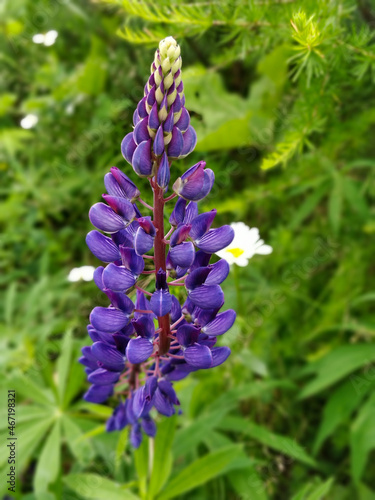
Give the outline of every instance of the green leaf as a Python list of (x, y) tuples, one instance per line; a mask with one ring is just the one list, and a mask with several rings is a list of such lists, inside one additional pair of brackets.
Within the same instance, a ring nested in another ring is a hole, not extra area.
[(340, 175), (336, 174), (334, 177), (334, 181), (333, 188), (330, 195), (329, 200), (329, 207), (328, 205), (329, 213), (329, 219), (334, 233), (337, 234), (340, 228), (341, 221), (342, 215), (343, 193), (343, 188), (342, 179)]
[(92, 446), (90, 442), (86, 439), (84, 439), (85, 433), (84, 435), (82, 431), (78, 424), (73, 420), (75, 419), (65, 414), (62, 419), (64, 433), (66, 439), (66, 443), (69, 448), (71, 452), (80, 462), (87, 463), (94, 458), (94, 451)]
[(323, 197), (325, 196), (329, 189), (329, 184), (325, 183), (317, 189), (313, 191), (297, 209), (289, 225), (290, 229), (293, 230), (297, 229), (300, 225), (314, 210), (318, 205)]
[(149, 473), (149, 438), (144, 438), (139, 448), (134, 451), (134, 456), (135, 466), (138, 478), (139, 491), (142, 498), (146, 498), (145, 497), (147, 490), (147, 480)]
[(187, 492), (207, 482), (223, 473), (228, 465), (237, 458), (242, 448), (236, 444), (208, 454), (203, 457), (196, 460), (176, 475), (172, 479), (157, 498), (157, 500), (167, 500)]
[(365, 197), (361, 193), (359, 184), (357, 181), (347, 178), (343, 178), (343, 192), (346, 199), (351, 206), (352, 210), (360, 215), (364, 220), (368, 217), (369, 213), (369, 209), (366, 202)]
[(336, 382), (362, 366), (375, 360), (375, 344), (354, 344), (352, 345), (342, 345), (324, 357), (310, 364), (302, 373), (316, 373), (316, 378), (306, 385), (300, 393), (299, 398), (302, 399), (309, 397), (323, 390), (332, 385)]
[(266, 488), (264, 484), (253, 466), (244, 470), (235, 470), (231, 472), (228, 476), (230, 482), (233, 488), (239, 496), (239, 497), (244, 499), (259, 500), (267, 500)]
[(48, 389), (44, 389), (40, 388), (37, 384), (32, 381), (30, 377), (27, 377), (22, 374), (19, 374), (9, 379), (8, 383), (10, 389), (15, 389), (18, 394), (22, 395), (26, 398), (30, 398), (34, 401), (39, 403), (43, 405), (51, 406), (56, 404), (56, 402), (52, 391)]
[(353, 423), (350, 436), (351, 458), (351, 466), (352, 476), (355, 482), (359, 481), (364, 470), (370, 451), (375, 448), (375, 428), (374, 424), (375, 420), (375, 393), (373, 393), (370, 398), (361, 409), (356, 419)]
[(324, 496), (329, 492), (334, 482), (333, 478), (329, 478), (329, 479), (317, 486), (309, 483), (302, 488), (297, 494), (293, 496), (291, 500), (322, 500), (325, 498), (328, 500), (328, 498)]
[(48, 436), (39, 457), (34, 477), (34, 485), (35, 491), (38, 495), (42, 493), (47, 492), (49, 484), (53, 483), (56, 479), (59, 473), (60, 467), (60, 451), (61, 429), (61, 424), (58, 419)]
[(162, 420), (158, 425), (157, 433), (154, 441), (151, 441), (154, 447), (153, 466), (149, 486), (149, 499), (153, 499), (156, 495), (164, 486), (169, 477), (171, 471), (173, 458), (171, 450), (176, 426), (176, 418), (174, 416)]
[(317, 454), (320, 448), (326, 439), (333, 434), (337, 427), (343, 422), (349, 419), (350, 416), (360, 403), (369, 390), (374, 385), (374, 381), (358, 388), (353, 380), (348, 380), (342, 384), (333, 392), (325, 406), (323, 412), (323, 416), (316, 438), (313, 449), (314, 455)]
[(238, 432), (249, 436), (255, 440), (294, 459), (312, 467), (318, 468), (318, 465), (313, 458), (308, 455), (302, 447), (291, 438), (279, 435), (272, 432), (265, 428), (239, 417), (226, 417), (220, 425), (220, 429)]
[(90, 500), (139, 500), (139, 497), (135, 495), (130, 491), (119, 484), (100, 475), (94, 474), (71, 474), (64, 477), (64, 481), (69, 488), (85, 499)]
[(64, 406), (66, 384), (71, 360), (72, 346), (72, 331), (67, 331), (64, 336), (61, 347), (61, 353), (58, 359), (57, 364), (58, 383), (57, 383), (60, 405)]

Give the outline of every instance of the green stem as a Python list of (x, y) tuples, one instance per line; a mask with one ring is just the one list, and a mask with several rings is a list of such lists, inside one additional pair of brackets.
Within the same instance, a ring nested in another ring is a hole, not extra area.
[(240, 316), (244, 315), (243, 314), (243, 303), (241, 290), (240, 285), (239, 267), (237, 264), (233, 264), (233, 273), (235, 286), (236, 290), (237, 306), (237, 311)]

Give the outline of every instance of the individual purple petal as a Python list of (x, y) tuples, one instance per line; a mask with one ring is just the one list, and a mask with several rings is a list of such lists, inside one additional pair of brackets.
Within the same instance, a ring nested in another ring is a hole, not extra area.
[(133, 311), (134, 309), (134, 305), (132, 301), (128, 296), (123, 293), (114, 292), (111, 290), (106, 288), (104, 291), (110, 300), (112, 304), (115, 308), (120, 310), (124, 313), (129, 316)]
[(197, 136), (195, 131), (193, 127), (190, 125), (187, 130), (183, 135), (183, 142), (184, 142), (182, 150), (179, 158), (183, 158), (190, 154), (194, 149), (196, 145), (197, 141)]
[[(107, 194), (101, 195), (114, 211), (129, 223), (129, 222), (133, 220), (135, 216), (135, 212), (133, 204), (128, 200), (124, 198), (112, 196)], [(122, 229), (124, 228), (119, 228)]]
[(179, 266), (183, 268), (187, 268), (191, 266), (194, 261), (195, 253), (194, 246), (192, 242), (184, 242), (170, 249), (170, 257), (174, 266), (174, 267)]
[(83, 397), (86, 401), (99, 404), (107, 400), (113, 393), (113, 385), (92, 385), (84, 395)]
[(134, 129), (133, 136), (135, 141), (137, 145), (141, 144), (143, 141), (147, 141), (150, 139), (150, 135), (148, 129), (148, 122), (149, 118), (147, 117), (138, 122)]
[(140, 388), (136, 390), (133, 396), (133, 409), (134, 415), (138, 418), (148, 415), (153, 405), (154, 400), (154, 396), (157, 386), (157, 377), (148, 377), (145, 385)]
[[(193, 194), (188, 198), (194, 201), (199, 201), (206, 197), (210, 192), (212, 188), (215, 179), (213, 171), (209, 169), (205, 169), (203, 174), (204, 174), (203, 184), (202, 187), (198, 192), (198, 190)], [(186, 193), (185, 188), (179, 193), (180, 196), (187, 197)]]
[(115, 345), (112, 334), (98, 331), (93, 328), (92, 325), (88, 325), (87, 328), (88, 333), (90, 337), (93, 342), (102, 341), (106, 342), (109, 344)]
[(230, 271), (230, 267), (228, 263), (225, 259), (222, 259), (215, 263), (216, 264), (212, 264), (208, 267), (212, 270), (211, 271), (205, 283), (208, 285), (213, 285), (222, 283), (227, 277)]
[(176, 296), (172, 295), (171, 315), (171, 322), (172, 324), (179, 320), (182, 314), (181, 307), (180, 303)]
[(149, 339), (141, 337), (134, 338), (136, 339), (131, 339), (126, 349), (126, 356), (128, 360), (131, 364), (138, 364), (146, 361), (150, 357), (153, 352), (153, 343)]
[(123, 229), (126, 225), (123, 219), (117, 214), (107, 205), (101, 202), (100, 202), (93, 205), (90, 209), (89, 214), (89, 218), (92, 224), (97, 228), (108, 233), (114, 233), (118, 231)]
[(191, 224), (194, 219), (198, 216), (198, 206), (196, 202), (192, 201), (190, 201), (187, 206), (184, 221), (185, 224)]
[(170, 371), (166, 374), (166, 378), (171, 381), (178, 381), (183, 379), (188, 375), (193, 372), (197, 370), (198, 369), (194, 367), (185, 363), (186, 364), (176, 365), (172, 366), (172, 370)]
[(100, 385), (107, 385), (116, 383), (119, 379), (120, 375), (121, 372), (116, 372), (107, 370), (103, 368), (98, 368), (88, 376), (88, 381), (93, 384)]
[(132, 426), (130, 434), (130, 441), (132, 446), (136, 449), (141, 445), (143, 437), (140, 424), (136, 423)]
[(188, 296), (185, 301), (185, 302), (182, 307), (182, 313), (185, 315), (192, 315), (195, 307), (196, 307), (195, 305)]
[(185, 286), (188, 291), (190, 291), (199, 286), (203, 285), (204, 282), (205, 284), (206, 279), (210, 272), (210, 268), (206, 267), (199, 267), (193, 271), (186, 277), (185, 282)]
[(144, 269), (145, 265), (144, 260), (141, 256), (137, 255), (134, 249), (121, 245), (119, 246), (122, 262), (122, 264), (131, 272), (133, 276), (137, 277), (141, 274)]
[(95, 307), (90, 315), (90, 321), (94, 328), (102, 332), (112, 333), (116, 332), (125, 326), (129, 321), (129, 317), (121, 311), (113, 308)]
[[(111, 167), (111, 172), (122, 189), (125, 194), (126, 198), (133, 202), (139, 197), (140, 192), (137, 187), (121, 170), (116, 167)], [(113, 193), (108, 193), (111, 194)]]
[(158, 381), (158, 387), (162, 394), (166, 396), (172, 404), (176, 405), (180, 405), (180, 401), (178, 399), (175, 391), (172, 385), (169, 381), (162, 379)]
[(203, 309), (212, 309), (220, 307), (224, 301), (224, 295), (219, 285), (203, 285), (196, 288), (189, 293), (189, 297), (192, 302), (196, 305)]
[(100, 266), (96, 268), (93, 275), (93, 279), (97, 287), (102, 291), (103, 291), (104, 287), (103, 283), (102, 276), (104, 270), (104, 266)]
[(183, 106), (181, 115), (180, 117), (176, 124), (176, 127), (183, 133), (187, 131), (189, 127), (190, 123), (190, 117), (189, 113), (185, 107), (184, 108)]
[(210, 309), (201, 309), (200, 307), (196, 306), (191, 316), (192, 322), (201, 326), (202, 327), (211, 321), (215, 318), (217, 314), (219, 309), (218, 308)]
[(193, 345), (198, 339), (200, 331), (200, 328), (197, 327), (191, 324), (184, 324), (177, 329), (176, 336), (178, 341), (181, 346), (187, 347)]
[(161, 317), (167, 314), (171, 311), (172, 304), (172, 300), (171, 295), (168, 289), (161, 289), (155, 291), (152, 296), (150, 300), (151, 309), (157, 317)]
[(163, 127), (165, 133), (171, 133), (173, 129), (174, 121), (174, 110), (172, 105), (171, 108), (165, 121)]
[(211, 256), (211, 255), (201, 250), (198, 250), (195, 255), (195, 259), (193, 264), (190, 268), (190, 273), (199, 267), (204, 267), (208, 266)]
[[(174, 114), (176, 115), (180, 110), (181, 112), (182, 106), (181, 99), (178, 93), (177, 95), (173, 105)], [(177, 74), (176, 72), (176, 74), (175, 77)]]
[(178, 198), (169, 220), (170, 224), (173, 226), (177, 226), (183, 222), (185, 217), (186, 206), (187, 202), (182, 198)]
[(155, 236), (156, 232), (155, 226), (153, 224), (150, 216), (145, 216), (147, 217), (141, 217), (137, 219), (137, 220), (139, 224), (144, 230), (146, 233), (152, 236)]
[(105, 262), (113, 262), (120, 259), (120, 255), (118, 247), (115, 244), (110, 238), (95, 230), (93, 230), (87, 234), (86, 238), (86, 242), (89, 248), (95, 257)]
[(153, 150), (156, 156), (161, 156), (164, 152), (164, 136), (163, 127), (164, 126), (160, 125), (156, 133), (154, 140), (153, 146)]
[(143, 228), (139, 227), (136, 233), (134, 243), (135, 250), (138, 255), (142, 255), (148, 252), (152, 249), (154, 243), (154, 239), (151, 235), (147, 234)]
[(156, 409), (157, 409), (160, 414), (170, 417), (171, 416), (175, 413), (175, 410), (173, 405), (165, 395), (161, 392), (159, 388), (158, 387), (155, 393), (155, 402), (154, 404)]
[(214, 367), (218, 366), (224, 362), (225, 362), (231, 353), (231, 352), (230, 348), (226, 346), (221, 346), (223, 347), (216, 347), (211, 350), (212, 358), (213, 360), (212, 367)]
[(181, 243), (186, 240), (190, 233), (191, 225), (189, 224), (180, 224), (177, 228), (172, 235), (170, 239), (170, 243), (171, 247), (173, 247)]
[(157, 429), (154, 421), (151, 417), (147, 416), (142, 418), (141, 423), (142, 428), (146, 435), (150, 437), (155, 437)]
[(134, 152), (137, 146), (136, 142), (134, 141), (133, 132), (127, 134), (122, 141), (121, 146), (121, 152), (126, 161), (130, 164), (132, 164), (132, 160)]
[(101, 364), (103, 368), (117, 372), (121, 372), (124, 368), (125, 362), (123, 355), (116, 349), (103, 342), (97, 342), (93, 344), (92, 349), (93, 354), (98, 360)]
[(152, 107), (148, 120), (148, 125), (151, 129), (155, 131), (158, 129), (159, 126), (158, 109), (156, 101)]
[(148, 115), (145, 104), (146, 102), (146, 97), (143, 97), (139, 103), (138, 102), (137, 111), (140, 118), (144, 118)]
[(192, 228), (190, 232), (191, 238), (194, 240), (201, 238), (210, 228), (215, 217), (217, 213), (216, 209), (201, 214), (194, 218), (191, 223)]
[(155, 102), (155, 92), (156, 90), (155, 85), (154, 85), (149, 92), (146, 99), (147, 105), (151, 108)]
[(169, 186), (168, 185), (170, 180), (170, 168), (167, 155), (164, 153), (161, 160), (158, 170), (157, 175), (157, 182), (158, 186), (164, 189)]
[(184, 358), (187, 363), (192, 366), (198, 368), (208, 368), (212, 366), (213, 361), (211, 351), (208, 346), (197, 344), (192, 345), (194, 346), (189, 347), (184, 350)]
[(202, 189), (204, 182), (204, 170), (205, 162), (199, 162), (182, 175), (181, 177), (177, 179), (173, 186), (173, 190), (180, 196), (188, 200), (193, 200)]
[(126, 197), (127, 197), (126, 193), (125, 192), (119, 184), (116, 179), (112, 173), (107, 173), (104, 177), (104, 181), (105, 187), (107, 191), (111, 196)]
[(209, 253), (215, 253), (222, 249), (226, 247), (233, 241), (234, 237), (234, 231), (232, 227), (228, 225), (225, 225), (219, 228), (210, 230), (200, 238), (196, 239), (196, 243), (199, 247), (202, 250)]
[(184, 141), (182, 133), (177, 127), (174, 127), (172, 133), (172, 138), (168, 146), (168, 157), (171, 158), (178, 158), (181, 153), (182, 149), (183, 149)]
[[(141, 310), (150, 310), (150, 307), (149, 302), (146, 298), (144, 294), (141, 290), (137, 289), (136, 294), (136, 309)], [(144, 313), (139, 313), (135, 312), (135, 318), (138, 318), (139, 316), (143, 316)]]
[(155, 332), (155, 327), (153, 319), (153, 314), (140, 314), (137, 318), (132, 320), (132, 323), (138, 335), (149, 339), (153, 339)]
[(141, 118), (139, 116), (137, 109), (135, 109), (133, 113), (133, 125), (136, 126), (138, 122), (139, 122)]
[(140, 176), (150, 176), (152, 173), (152, 168), (151, 145), (151, 139), (142, 142), (138, 145), (134, 153), (132, 161), (132, 166), (136, 173)]
[(103, 283), (105, 287), (113, 291), (118, 292), (125, 292), (135, 285), (136, 279), (132, 273), (124, 266), (118, 266), (112, 263), (104, 269), (103, 276)]
[(221, 335), (228, 331), (233, 325), (236, 318), (236, 314), (234, 310), (230, 309), (217, 315), (215, 319), (208, 323), (202, 328), (202, 332), (210, 336), (214, 336)]
[[(121, 354), (125, 355), (126, 348), (130, 340), (127, 336), (121, 333), (116, 333), (112, 335), (115, 345), (117, 349)], [(131, 324), (130, 322), (129, 325), (133, 329), (132, 334), (134, 333), (134, 330)]]

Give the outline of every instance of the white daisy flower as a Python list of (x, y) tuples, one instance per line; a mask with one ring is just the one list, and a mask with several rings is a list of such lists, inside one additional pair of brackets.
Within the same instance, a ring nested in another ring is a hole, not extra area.
[(235, 264), (241, 267), (247, 266), (249, 259), (253, 257), (256, 254), (265, 255), (270, 254), (273, 250), (271, 246), (264, 244), (264, 240), (260, 239), (259, 231), (256, 227), (250, 228), (244, 222), (231, 223), (235, 235), (231, 244), (217, 253), (218, 256), (226, 260), (230, 265)]
[(77, 268), (73, 268), (69, 273), (68, 277), (68, 281), (72, 282), (76, 282), (82, 280), (87, 281), (91, 281), (93, 278), (94, 273), (95, 269), (93, 266), (82, 266)]
[(33, 114), (27, 114), (20, 122), (20, 126), (25, 129), (29, 129), (34, 127), (37, 123), (38, 121), (38, 116), (37, 116)]
[(50, 46), (54, 44), (59, 33), (55, 30), (51, 30), (44, 34), (40, 33), (33, 36), (32, 39), (34, 43), (39, 44), (43, 44), (46, 46)]

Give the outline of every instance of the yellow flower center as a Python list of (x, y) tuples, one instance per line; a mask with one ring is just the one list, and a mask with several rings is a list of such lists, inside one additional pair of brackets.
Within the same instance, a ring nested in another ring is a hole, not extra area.
[(230, 253), (236, 258), (237, 258), (241, 256), (244, 252), (245, 251), (239, 248), (231, 248), (233, 249), (229, 249), (226, 251)]

